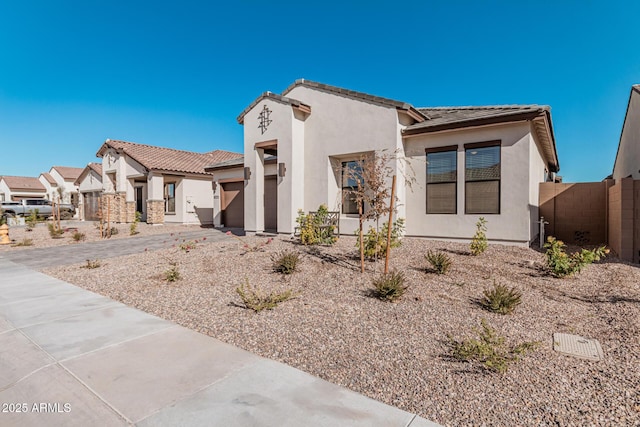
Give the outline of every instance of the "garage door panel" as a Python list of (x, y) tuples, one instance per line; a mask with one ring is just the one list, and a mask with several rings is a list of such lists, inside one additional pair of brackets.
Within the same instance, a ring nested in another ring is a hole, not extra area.
[(225, 183), (221, 185), (222, 191), (221, 205), (222, 217), (222, 223), (227, 227), (231, 227), (244, 228), (244, 181), (235, 182)]

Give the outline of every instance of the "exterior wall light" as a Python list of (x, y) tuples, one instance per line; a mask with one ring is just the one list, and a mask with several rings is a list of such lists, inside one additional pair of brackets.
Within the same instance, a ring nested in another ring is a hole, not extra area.
[(286, 168), (284, 163), (278, 163), (278, 175), (279, 177), (283, 177), (285, 176)]
[(249, 167), (245, 167), (244, 170), (244, 180), (249, 180), (251, 176), (251, 171)]

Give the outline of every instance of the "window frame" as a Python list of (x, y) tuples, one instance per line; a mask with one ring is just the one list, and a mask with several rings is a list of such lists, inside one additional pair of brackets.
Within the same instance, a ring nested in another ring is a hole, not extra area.
[[(468, 215), (501, 215), (501, 197), (502, 167), (502, 159), (501, 140), (491, 140), (487, 141), (472, 143), (468, 143), (463, 145), (465, 156), (465, 166), (465, 214)], [(479, 179), (469, 180), (468, 176), (467, 159), (469, 150), (485, 148), (489, 148), (491, 147), (498, 147), (498, 167), (499, 175), (497, 179), (493, 178), (489, 179)], [(468, 191), (467, 184), (470, 182), (497, 182), (497, 212), (469, 212), (468, 207)]]
[[(458, 145), (449, 145), (440, 147), (426, 148), (425, 153), (427, 164), (426, 163), (425, 198), (425, 211), (427, 215), (455, 215), (459, 212), (457, 209), (458, 205), (457, 201), (458, 195)], [(429, 183), (428, 162), (428, 155), (434, 153), (440, 153), (443, 152), (455, 152), (455, 180), (451, 181), (446, 181), (434, 183)], [(438, 213), (433, 213), (429, 212), (428, 193), (430, 185), (449, 184), (454, 183), (454, 212)]]
[[(176, 184), (175, 180), (170, 182), (164, 182), (164, 215), (176, 215)], [(169, 200), (173, 199), (173, 211), (168, 211), (169, 201)], [(173, 198), (169, 197), (169, 192), (168, 190), (169, 186), (173, 186)]]
[[(345, 212), (345, 190), (352, 192), (357, 189), (357, 185), (355, 186), (344, 185), (345, 179), (345, 168), (347, 164), (353, 163), (360, 166), (361, 172), (362, 174), (362, 169), (364, 169), (364, 160), (341, 160), (341, 174), (340, 178), (341, 180), (340, 184), (341, 194), (341, 215), (359, 215), (360, 213), (358, 210), (357, 202), (353, 202), (356, 206), (355, 212)], [(365, 211), (364, 201), (361, 202), (362, 208), (363, 215)]]

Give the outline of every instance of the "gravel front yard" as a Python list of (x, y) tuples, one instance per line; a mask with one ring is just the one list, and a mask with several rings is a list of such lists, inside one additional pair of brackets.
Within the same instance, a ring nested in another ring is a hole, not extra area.
[[(79, 244), (72, 237), (73, 233), (77, 231), (84, 234), (85, 236), (82, 242), (87, 242), (100, 241), (100, 231), (93, 222), (82, 222), (70, 220), (72, 221), (61, 221), (61, 228), (67, 230), (60, 239), (54, 239), (50, 237), (46, 223), (38, 223), (36, 227), (31, 231), (27, 231), (26, 226), (14, 226), (10, 227), (9, 234), (10, 238), (13, 242), (13, 245), (0, 245), (0, 253), (8, 251), (24, 250), (73, 244)], [(186, 231), (201, 230), (200, 225), (184, 225), (180, 224), (172, 225), (151, 225), (144, 223), (139, 223), (137, 227), (138, 236)], [(121, 239), (131, 237), (130, 232), (130, 224), (112, 224), (112, 228), (118, 230), (117, 234), (113, 234), (109, 239)], [(15, 244), (22, 243), (26, 239), (31, 240), (32, 245), (28, 246), (19, 246)]]
[[(275, 359), (325, 379), (445, 425), (559, 425), (640, 425), (640, 268), (612, 260), (588, 267), (575, 278), (555, 279), (541, 272), (542, 254), (530, 249), (492, 245), (479, 257), (467, 256), (468, 245), (407, 238), (392, 254), (391, 267), (404, 272), (411, 287), (398, 303), (386, 303), (368, 296), (374, 265), (368, 262), (368, 274), (360, 275), (354, 238), (343, 236), (334, 247), (311, 248), (300, 246), (291, 240), (277, 238), (261, 252), (245, 252), (240, 241), (201, 243), (188, 254), (176, 248), (105, 260), (98, 269), (86, 269), (76, 265), (45, 270), (51, 275), (222, 340), (268, 358)], [(457, 338), (471, 336), (483, 318), (512, 344), (539, 340), (539, 348), (512, 365), (504, 375), (495, 373), (449, 358), (448, 333)], [(300, 295), (270, 310), (258, 313), (239, 307), (240, 300), (234, 289), (245, 281), (268, 290), (294, 288)], [(552, 333), (564, 332), (600, 340), (604, 351), (605, 361), (592, 362), (558, 354), (552, 350)], [(493, 281), (518, 288), (523, 293), (522, 303), (512, 315), (503, 316), (483, 310), (476, 301)], [(282, 249), (295, 249), (305, 254), (298, 271), (289, 277), (271, 271), (270, 255)], [(428, 271), (424, 255), (428, 249), (445, 250), (453, 260), (452, 271), (443, 277)], [(173, 261), (178, 267), (183, 279), (169, 284), (162, 276)], [(265, 242), (266, 238), (246, 238), (248, 243)]]

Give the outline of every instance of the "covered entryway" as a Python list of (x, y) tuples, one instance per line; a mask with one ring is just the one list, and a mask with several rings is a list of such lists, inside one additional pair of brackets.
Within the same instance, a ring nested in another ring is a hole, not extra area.
[(265, 231), (277, 232), (277, 175), (264, 176), (264, 223)]
[(244, 228), (244, 181), (236, 181), (232, 182), (221, 183), (221, 218), (225, 227), (240, 228)]

